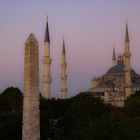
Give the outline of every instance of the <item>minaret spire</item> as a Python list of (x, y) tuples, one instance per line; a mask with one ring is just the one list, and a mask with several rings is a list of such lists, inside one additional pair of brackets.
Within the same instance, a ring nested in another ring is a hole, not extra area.
[(64, 37), (63, 35), (63, 45), (62, 54), (66, 54), (65, 48), (65, 44)]
[(67, 73), (66, 68), (67, 70), (66, 56), (65, 44), (64, 37), (63, 38), (63, 42), (62, 55), (61, 70), (61, 97), (62, 99), (66, 99), (67, 93)]
[(126, 97), (130, 96), (131, 94), (131, 67), (130, 60), (131, 54), (129, 45), (129, 41), (128, 26), (126, 21), (126, 25), (125, 40), (125, 50), (124, 54), (125, 64), (124, 68), (125, 76), (125, 91)]
[(51, 82), (50, 69), (51, 64), (50, 51), (50, 38), (49, 34), (48, 19), (48, 15), (46, 18), (46, 28), (45, 32), (44, 45), (44, 54), (43, 58), (44, 72), (44, 78), (43, 76), (44, 80), (43, 78), (44, 88), (44, 94), (43, 94), (46, 99), (49, 99), (50, 97), (50, 86)]
[(129, 42), (129, 35), (128, 30), (127, 19), (126, 21), (126, 29), (125, 38), (125, 42)]
[(115, 65), (116, 65), (116, 56), (115, 51), (115, 47), (113, 47), (113, 51), (112, 60), (112, 64)]
[(48, 26), (48, 16), (46, 16), (46, 28), (45, 33), (44, 42), (50, 42), (49, 27)]

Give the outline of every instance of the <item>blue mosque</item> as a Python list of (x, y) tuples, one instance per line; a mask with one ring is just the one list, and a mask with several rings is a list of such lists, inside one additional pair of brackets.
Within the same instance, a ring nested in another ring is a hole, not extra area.
[(131, 68), (130, 59), (131, 55), (129, 43), (130, 42), (129, 40), (128, 27), (126, 23), (125, 43), (124, 52), (123, 54), (119, 54), (116, 58), (115, 49), (116, 48), (113, 48), (112, 65), (112, 66), (103, 76), (99, 77), (94, 77), (91, 81), (91, 85), (90, 91), (97, 96), (101, 97), (106, 103), (110, 103), (115, 106), (123, 106), (126, 99), (128, 97), (135, 92), (140, 90), (140, 75), (135, 72), (136, 71)]

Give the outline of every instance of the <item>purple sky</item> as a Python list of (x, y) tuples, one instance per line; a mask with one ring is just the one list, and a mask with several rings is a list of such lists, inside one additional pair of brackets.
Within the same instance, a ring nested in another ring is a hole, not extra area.
[(90, 82), (93, 77), (103, 75), (111, 66), (112, 52), (113, 44), (115, 44), (117, 53), (122, 53), (124, 49), (124, 39), (126, 16), (128, 20), (128, 23), (132, 55), (131, 60), (132, 65), (136, 72), (140, 74), (140, 10), (140, 0), (40, 0), (25, 0), (21, 1), (17, 0), (1, 0), (0, 3), (0, 92), (10, 86), (15, 86), (23, 90), (23, 73), (24, 51), (24, 44), (29, 34), (33, 32), (38, 40), (40, 49), (40, 90), (42, 93), (42, 60), (43, 44), (45, 28), (45, 19), (47, 14), (49, 17), (49, 23), (51, 42), (52, 71), (51, 73), (53, 80), (52, 85), (52, 96), (60, 97), (60, 70), (62, 42), (62, 37), (64, 33), (65, 38), (68, 67), (68, 96), (76, 95), (78, 92), (86, 90), (90, 87)]

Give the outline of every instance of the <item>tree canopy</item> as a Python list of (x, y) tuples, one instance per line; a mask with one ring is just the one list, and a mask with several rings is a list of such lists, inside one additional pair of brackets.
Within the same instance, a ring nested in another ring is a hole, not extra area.
[[(125, 102), (125, 106), (121, 108), (114, 107), (108, 104), (104, 104), (104, 103), (100, 98), (94, 97), (93, 93), (87, 92), (83, 92), (74, 97), (65, 100), (61, 99), (57, 99), (53, 98), (49, 100), (47, 100), (40, 95), (40, 116), (41, 136), (41, 140), (45, 140), (49, 138), (52, 140), (140, 140), (140, 135), (139, 131), (140, 129), (140, 92), (137, 92), (129, 97)], [(22, 110), (23, 94), (18, 88), (10, 87), (0, 94), (0, 139), (7, 140), (21, 140), (22, 130)]]

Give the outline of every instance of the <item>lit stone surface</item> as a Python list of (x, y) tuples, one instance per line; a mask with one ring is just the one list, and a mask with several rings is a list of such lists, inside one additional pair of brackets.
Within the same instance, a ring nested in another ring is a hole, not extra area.
[(40, 122), (39, 103), (39, 64), (38, 47), (38, 43), (34, 35), (32, 34), (30, 34), (25, 44), (25, 51), (24, 70), (24, 91), (23, 110), (23, 121), (22, 136), (22, 140), (40, 140)]

